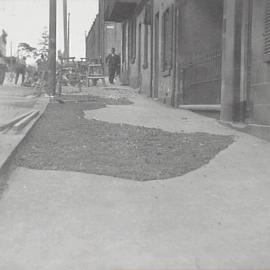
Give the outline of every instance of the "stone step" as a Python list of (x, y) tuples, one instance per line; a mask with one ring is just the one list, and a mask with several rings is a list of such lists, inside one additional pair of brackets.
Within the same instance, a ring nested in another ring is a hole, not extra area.
[(194, 111), (198, 111), (215, 112), (220, 112), (221, 108), (221, 105), (219, 104), (192, 104), (190, 105), (179, 105), (179, 108), (182, 109)]

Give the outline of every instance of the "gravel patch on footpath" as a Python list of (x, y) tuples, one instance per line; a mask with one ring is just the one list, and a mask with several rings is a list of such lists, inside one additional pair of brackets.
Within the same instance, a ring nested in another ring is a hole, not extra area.
[(15, 165), (35, 169), (76, 171), (94, 174), (111, 176), (142, 181), (146, 180), (165, 179), (183, 175), (206, 164), (234, 141), (233, 136), (224, 136), (201, 133), (186, 134), (182, 133), (172, 133), (157, 129), (140, 127), (123, 124), (116, 124), (94, 120), (88, 120), (84, 118), (84, 111), (104, 108), (107, 104), (124, 105), (130, 104), (129, 100), (125, 99), (116, 100), (90, 96), (73, 96), (62, 96), (66, 103), (62, 104), (55, 102), (50, 103), (46, 111), (25, 140), (15, 157)]

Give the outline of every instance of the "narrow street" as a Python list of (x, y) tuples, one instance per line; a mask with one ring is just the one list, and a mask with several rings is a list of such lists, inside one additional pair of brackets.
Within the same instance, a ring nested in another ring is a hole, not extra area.
[[(50, 163), (46, 170), (15, 166), (10, 176), (0, 204), (0, 269), (111, 269), (239, 269), (266, 269), (270, 263), (268, 252), (270, 244), (270, 200), (269, 196), (270, 188), (269, 178), (270, 144), (249, 135), (235, 131), (219, 124), (216, 120), (187, 111), (170, 108), (138, 94), (128, 87), (101, 88), (93, 87), (83, 89), (82, 96), (94, 97), (95, 109), (84, 110), (84, 119), (90, 123), (103, 125), (116, 124), (121, 135), (121, 126), (142, 127), (173, 134), (193, 134), (200, 133), (218, 136), (233, 136), (234, 141), (204, 165), (180, 176), (171, 177), (161, 180), (139, 181), (110, 176), (110, 170), (105, 175), (92, 173), (77, 172), (59, 167), (50, 168)], [(47, 156), (46, 149), (42, 148), (37, 157), (36, 135), (42, 136), (38, 122), (16, 156), (15, 160), (35, 167), (27, 155), (27, 151), (33, 151), (32, 156), (45, 162)], [(132, 102), (124, 105), (110, 104), (100, 107), (97, 97), (113, 99), (126, 98)], [(67, 96), (63, 96), (64, 104), (57, 104), (60, 111), (66, 106), (70, 106)], [(61, 159), (68, 161), (76, 151), (69, 156), (64, 154)], [(103, 158), (103, 164), (98, 164), (106, 168), (110, 163)], [(133, 159), (142, 159), (146, 153), (138, 157), (134, 151)], [(59, 141), (53, 142), (59, 154)], [(44, 121), (49, 116), (45, 113), (39, 122)], [(73, 134), (75, 130), (69, 129), (64, 132)], [(80, 138), (84, 137), (83, 125)], [(46, 144), (49, 136), (43, 136)], [(84, 102), (79, 102), (78, 106), (83, 107)], [(138, 147), (141, 140), (136, 140)], [(112, 152), (110, 157), (117, 157)], [(163, 147), (168, 145), (164, 140)], [(99, 158), (95, 155), (93, 161)]]

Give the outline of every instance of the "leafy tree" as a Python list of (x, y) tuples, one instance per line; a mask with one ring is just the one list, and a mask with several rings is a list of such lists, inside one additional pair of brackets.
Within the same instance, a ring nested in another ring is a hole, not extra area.
[(36, 56), (44, 55), (45, 58), (48, 58), (49, 48), (49, 36), (47, 27), (45, 27), (43, 32), (42, 33), (41, 39), (39, 43), (38, 42), (39, 48), (37, 49)]
[(24, 56), (34, 58), (34, 59), (39, 57), (42, 55), (44, 55), (45, 59), (48, 59), (49, 47), (49, 36), (47, 28), (45, 26), (43, 33), (42, 31), (40, 42), (39, 40), (38, 46), (37, 48), (33, 47), (29, 44), (25, 42), (19, 44), (18, 47), (19, 52), (21, 56)]
[(18, 48), (19, 51), (21, 55), (28, 57), (35, 57), (36, 51), (37, 49), (34, 47), (33, 47), (27, 43), (23, 42), (25, 43), (19, 43)]

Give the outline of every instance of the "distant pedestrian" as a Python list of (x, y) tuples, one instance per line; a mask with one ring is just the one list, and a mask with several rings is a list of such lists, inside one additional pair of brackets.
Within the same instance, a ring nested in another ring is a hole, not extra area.
[(113, 48), (112, 47), (111, 52), (106, 58), (106, 63), (108, 64), (109, 72), (109, 81), (112, 85), (114, 83), (114, 79), (116, 74), (119, 75), (120, 71), (120, 56), (115, 53), (115, 48)]
[(16, 70), (15, 84), (17, 84), (20, 73), (22, 76), (22, 84), (23, 84), (25, 79), (26, 65), (26, 57), (21, 58), (23, 59), (19, 59), (16, 65), (16, 67), (15, 72)]
[(5, 79), (5, 75), (7, 70), (7, 66), (5, 62), (4, 56), (2, 54), (0, 50), (0, 85), (3, 85)]
[(37, 63), (38, 72), (39, 74), (39, 78), (44, 81), (46, 81), (48, 76), (48, 63), (44, 55), (42, 54), (40, 58), (41, 59), (38, 59), (36, 63)]

